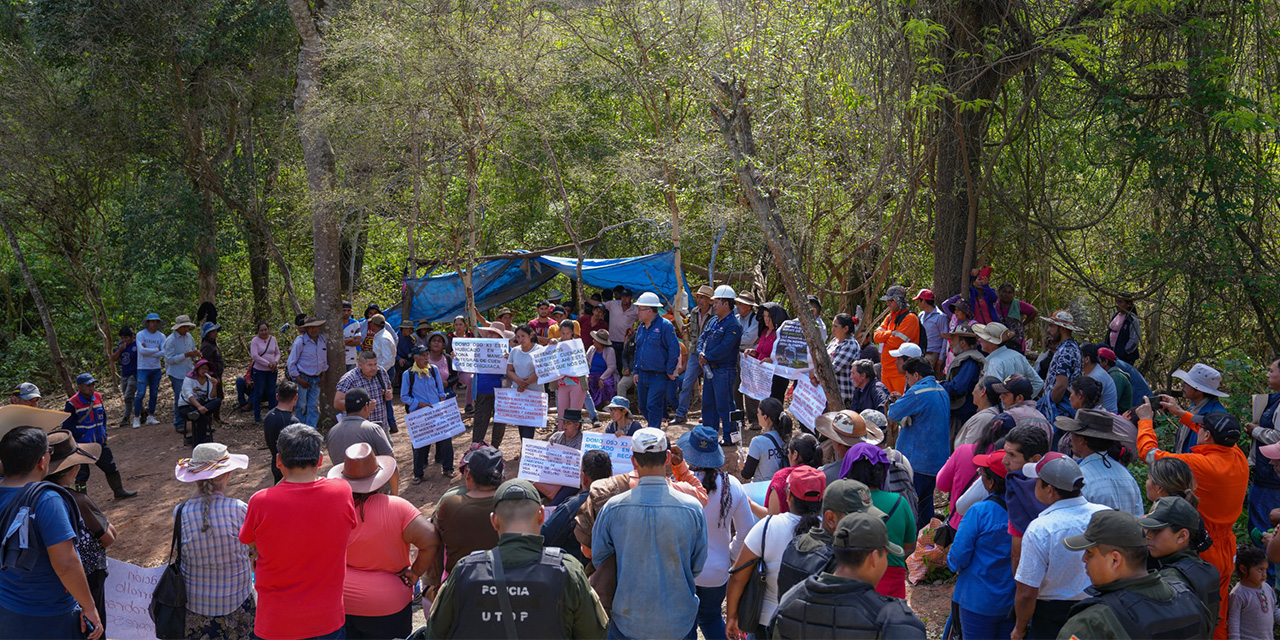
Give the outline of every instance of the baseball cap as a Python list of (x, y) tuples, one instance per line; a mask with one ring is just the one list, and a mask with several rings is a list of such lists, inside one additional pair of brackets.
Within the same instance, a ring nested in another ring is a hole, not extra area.
[(371, 397), (367, 391), (361, 388), (354, 388), (346, 392), (344, 399), (345, 412), (349, 414), (358, 412), (364, 409), (371, 401)]
[(821, 470), (805, 465), (801, 465), (793, 470), (788, 478), (788, 491), (797, 498), (804, 501), (813, 502), (821, 500), (826, 486), (826, 476)]
[(1241, 431), (1240, 423), (1234, 416), (1224, 411), (1216, 411), (1209, 413), (1192, 417), (1193, 421), (1210, 430), (1214, 437), (1215, 442), (1222, 445), (1234, 445), (1239, 438)]
[(96, 384), (96, 380), (92, 374), (85, 372), (87, 373), (82, 373), (77, 376), (76, 381), (76, 385), (91, 385)]
[(929, 289), (921, 289), (913, 299), (914, 300), (922, 300), (933, 301), (935, 298), (934, 293)]
[(1003, 449), (998, 449), (990, 453), (976, 455), (973, 459), (973, 463), (980, 468), (988, 468), (1002, 478), (1007, 477), (1007, 470), (1002, 461), (1005, 453)]
[(854, 513), (870, 513), (882, 518), (885, 514), (873, 505), (870, 490), (864, 483), (849, 479), (839, 479), (827, 486), (823, 494), (822, 503), (822, 510), (845, 514)]
[(495, 507), (500, 503), (506, 501), (516, 501), (527, 500), (541, 505), (541, 497), (539, 492), (529, 480), (517, 478), (503, 482), (498, 488), (492, 501)]
[(1058, 452), (1049, 452), (1039, 461), (1035, 463), (1029, 463), (1023, 467), (1023, 474), (1029, 478), (1039, 478), (1049, 485), (1064, 491), (1075, 491), (1083, 486), (1083, 475), (1077, 463), (1072, 459)]
[(481, 446), (466, 453), (461, 461), (461, 465), (467, 468), (468, 473), (480, 483), (491, 486), (500, 483), (504, 470), (504, 464), (501, 452), (496, 448), (489, 446)]
[(1101, 359), (1113, 362), (1117, 361), (1117, 356), (1113, 350), (1105, 346), (1098, 349), (1098, 357)]
[(921, 349), (916, 343), (907, 342), (900, 345), (898, 349), (889, 351), (890, 356), (897, 358), (911, 358), (920, 357), (923, 353)]
[(1268, 459), (1273, 460), (1280, 459), (1280, 442), (1259, 447), (1259, 452)]
[(867, 513), (854, 512), (848, 514), (840, 520), (836, 527), (832, 544), (833, 548), (860, 549), (886, 549), (889, 553), (899, 556), (905, 555), (902, 548), (889, 540), (886, 526), (880, 517)]
[(1091, 516), (1090, 521), (1083, 534), (1064, 538), (1063, 543), (1066, 548), (1073, 551), (1080, 551), (1101, 544), (1118, 547), (1146, 547), (1146, 538), (1142, 527), (1135, 516), (1128, 512), (1110, 509), (1096, 512)]
[(1028, 378), (1020, 374), (1014, 374), (1009, 376), (1002, 382), (993, 386), (992, 389), (999, 394), (1009, 393), (1026, 398), (1030, 398), (1033, 393), (1033, 386)]
[(1158, 499), (1154, 504), (1151, 512), (1137, 521), (1145, 529), (1161, 529), (1171, 527), (1175, 529), (1184, 529), (1194, 532), (1201, 530), (1203, 522), (1196, 508), (1183, 498), (1176, 496), (1169, 496)]
[(882, 301), (887, 301), (897, 299), (905, 300), (907, 293), (904, 287), (897, 285), (892, 285), (887, 289), (885, 294), (879, 299)]
[(35, 384), (28, 382), (24, 382), (19, 384), (17, 388), (12, 391), (12, 395), (16, 396), (23, 400), (29, 400), (41, 398), (41, 392)]
[(637, 430), (632, 436), (631, 447), (633, 453), (659, 453), (669, 450), (669, 443), (664, 432), (656, 428), (649, 427), (645, 427)]

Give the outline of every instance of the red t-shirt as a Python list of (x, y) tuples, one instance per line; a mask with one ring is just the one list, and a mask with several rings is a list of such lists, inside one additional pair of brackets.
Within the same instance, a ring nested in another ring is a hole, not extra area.
[(345, 624), (343, 595), (348, 539), (356, 523), (351, 487), (344, 481), (322, 478), (312, 483), (284, 482), (254, 494), (249, 501), (246, 518), (238, 536), (242, 544), (256, 544), (258, 556), (255, 572), (255, 585), (258, 595), (255, 635), (268, 640), (282, 640), (320, 636), (334, 632)]

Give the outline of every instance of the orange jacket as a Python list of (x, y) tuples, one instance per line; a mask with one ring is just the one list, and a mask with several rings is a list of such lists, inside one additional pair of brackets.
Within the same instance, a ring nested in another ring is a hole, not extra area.
[[(1238, 447), (1213, 444), (1205, 444), (1192, 447), (1192, 453), (1180, 454), (1159, 450), (1152, 420), (1144, 419), (1138, 422), (1137, 444), (1139, 455), (1149, 463), (1153, 460), (1169, 457), (1180, 459), (1189, 466), (1196, 481), (1197, 487), (1195, 492), (1199, 500), (1198, 510), (1205, 521), (1207, 529), (1226, 528), (1229, 532), (1242, 510), (1249, 479), (1249, 469), (1246, 456)], [(1193, 424), (1193, 429), (1198, 430), (1199, 424)]]

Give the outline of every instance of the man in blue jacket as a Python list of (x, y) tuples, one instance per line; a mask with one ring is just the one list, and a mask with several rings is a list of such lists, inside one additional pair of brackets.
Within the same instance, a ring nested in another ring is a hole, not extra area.
[[(403, 372), (400, 383), (401, 397), (406, 407), (406, 415), (423, 408), (452, 399), (446, 397), (441, 373), (437, 367), (429, 362), (429, 351), (425, 345), (418, 345), (411, 348), (412, 366)], [(453, 479), (457, 474), (454, 463), (454, 452), (451, 438), (445, 438), (435, 443), (436, 462), (440, 464), (444, 478)], [(423, 480), (425, 469), (428, 465), (431, 443), (420, 447), (413, 447), (414, 477), (412, 483), (417, 484)]]
[(634, 305), (638, 308), (638, 323), (635, 333), (634, 381), (636, 385), (640, 408), (648, 427), (660, 428), (665, 412), (667, 385), (677, 378), (676, 371), (680, 355), (679, 342), (671, 322), (660, 316), (662, 305), (656, 294), (647, 291), (641, 295)]
[(930, 522), (934, 514), (934, 492), (937, 474), (949, 456), (950, 450), (948, 437), (950, 418), (950, 401), (947, 392), (938, 384), (928, 361), (922, 357), (912, 357), (902, 364), (907, 389), (899, 400), (890, 405), (887, 416), (889, 420), (901, 423), (901, 430), (895, 447), (910, 460), (914, 471), (913, 478), (918, 498), (917, 521), (922, 527)]
[(735, 291), (729, 285), (720, 285), (712, 296), (712, 309), (714, 316), (699, 338), (697, 349), (698, 365), (703, 369), (705, 378), (702, 395), (702, 424), (713, 429), (721, 428), (721, 445), (730, 446), (740, 443), (741, 439), (732, 420), (734, 382), (737, 377), (739, 347), (742, 335), (742, 327), (734, 308)]

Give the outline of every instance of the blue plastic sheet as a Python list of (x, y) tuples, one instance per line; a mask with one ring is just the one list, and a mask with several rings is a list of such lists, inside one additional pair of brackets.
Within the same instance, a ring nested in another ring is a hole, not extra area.
[[(531, 258), (515, 258), (489, 261), (476, 266), (473, 277), (476, 305), (482, 311), (493, 309), (538, 289), (558, 274), (576, 279), (576, 258), (540, 256)], [(602, 289), (623, 285), (633, 290), (636, 296), (645, 291), (657, 293), (667, 304), (676, 297), (677, 283), (674, 268), (674, 251), (650, 255), (613, 259), (589, 259), (583, 261), (583, 279), (586, 285)], [(410, 319), (414, 321), (444, 322), (466, 313), (466, 299), (461, 277), (456, 271), (405, 281), (407, 295), (412, 296)], [(396, 306), (385, 313), (389, 326), (397, 327), (401, 320), (400, 305)]]

